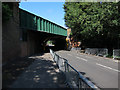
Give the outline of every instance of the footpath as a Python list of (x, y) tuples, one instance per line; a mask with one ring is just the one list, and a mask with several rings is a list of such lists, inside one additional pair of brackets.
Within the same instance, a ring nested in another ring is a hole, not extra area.
[[(22, 60), (15, 63), (12, 63), (12, 68), (11, 66), (8, 66), (4, 68), (3, 73), (4, 77), (3, 75), (3, 88), (66, 88), (65, 84), (65, 80), (64, 75), (60, 72), (59, 71), (59, 70), (56, 65), (52, 60), (52, 58), (50, 54), (51, 53), (46, 53), (42, 55), (37, 55), (25, 58), (25, 60)], [(10, 67), (11, 67), (12, 70), (10, 70)], [(27, 67), (26, 65), (27, 63)]]

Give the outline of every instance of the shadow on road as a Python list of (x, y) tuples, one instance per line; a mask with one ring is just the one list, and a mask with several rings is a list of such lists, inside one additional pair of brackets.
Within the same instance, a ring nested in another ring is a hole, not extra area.
[(93, 81), (90, 77), (86, 77), (85, 75), (87, 74), (85, 72), (81, 72), (79, 71), (86, 79), (90, 81), (100, 89), (100, 87), (94, 82)]

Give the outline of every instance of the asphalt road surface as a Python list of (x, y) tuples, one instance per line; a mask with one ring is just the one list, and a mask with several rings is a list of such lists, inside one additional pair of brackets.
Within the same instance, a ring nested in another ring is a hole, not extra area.
[(97, 86), (100, 88), (117, 88), (119, 87), (118, 82), (118, 76), (119, 74), (117, 73), (120, 73), (120, 70), (118, 70), (118, 62), (114, 61), (116, 60), (106, 58), (104, 57), (95, 56), (91, 55), (84, 54), (75, 52), (76, 51), (64, 51), (63, 50), (55, 52), (62, 57), (67, 59), (68, 61), (74, 68), (80, 72), (87, 78)]

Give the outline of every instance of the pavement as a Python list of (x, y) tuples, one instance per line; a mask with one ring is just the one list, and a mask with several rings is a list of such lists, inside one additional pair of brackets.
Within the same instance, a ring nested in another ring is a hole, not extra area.
[[(13, 82), (7, 86), (9, 86), (9, 88), (66, 88), (65, 84), (65, 80), (64, 76), (59, 70), (56, 65), (53, 61), (51, 56), (50, 53), (46, 53), (42, 55), (38, 55), (32, 56), (27, 58), (27, 60), (23, 60), (24, 63), (21, 64), (23, 64), (31, 60), (33, 61), (28, 65), (26, 66), (28, 67), (20, 67), (17, 65), (15, 70), (19, 71), (18, 72), (22, 69), (24, 69), (23, 71), (18, 74), (20, 75), (13, 75), (14, 72), (10, 72), (8, 70), (4, 69), (4, 75), (5, 73), (9, 74), (11, 73), (11, 75), (9, 77), (14, 78)], [(8, 84), (8, 83), (5, 82), (8, 81), (8, 82), (11, 80), (9, 80), (10, 78), (8, 80), (4, 78), (7, 78), (5, 77), (4, 76), (3, 81), (4, 83), (2, 84)], [(3, 85), (5, 89), (6, 88), (7, 88), (6, 86), (8, 85)], [(22, 63), (17, 62), (20, 64)], [(10, 67), (6, 68), (9, 69), (9, 68)], [(11, 71), (13, 71), (12, 69)]]
[(83, 74), (86, 78), (92, 82), (97, 86), (100, 88), (110, 88), (108, 89), (112, 88), (112, 90), (119, 88), (120, 86), (118, 82), (120, 78), (118, 77), (120, 77), (118, 73), (120, 73), (120, 70), (118, 68), (119, 64), (118, 66), (119, 62), (117, 62), (114, 60), (103, 57), (96, 56), (92, 55), (82, 54), (84, 53), (78, 53), (74, 51), (66, 51), (63, 50), (55, 52), (62, 57), (67, 59), (70, 64), (78, 71), (82, 73), (80, 74)]

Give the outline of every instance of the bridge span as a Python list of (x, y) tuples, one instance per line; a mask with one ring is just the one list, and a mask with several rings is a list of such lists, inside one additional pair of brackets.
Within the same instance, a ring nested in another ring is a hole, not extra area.
[(41, 17), (29, 12), (22, 9), (19, 9), (19, 15), (20, 23), (21, 39), (23, 41), (21, 46), (22, 48), (22, 52), (28, 55), (30, 54), (39, 53), (41, 51), (45, 50), (45, 46), (47, 41), (50, 40), (54, 40), (55, 42), (55, 49), (65, 49), (66, 45), (66, 40), (65, 42), (67, 34), (67, 29), (55, 23), (45, 19)]

